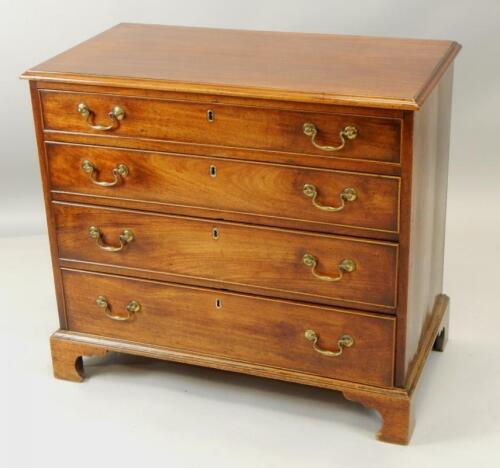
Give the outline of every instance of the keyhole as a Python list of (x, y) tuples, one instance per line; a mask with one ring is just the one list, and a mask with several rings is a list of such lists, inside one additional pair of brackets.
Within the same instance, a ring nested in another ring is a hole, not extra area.
[(212, 237), (215, 241), (216, 240), (219, 238), (219, 232), (218, 228), (214, 227), (212, 230)]
[(222, 307), (222, 303), (221, 299), (217, 298), (215, 301), (215, 305), (216, 309), (221, 309)]
[(209, 109), (207, 112), (207, 118), (208, 122), (213, 122), (215, 118), (214, 111)]
[(217, 174), (217, 169), (215, 165), (210, 165), (209, 171), (210, 175), (210, 176), (215, 178)]

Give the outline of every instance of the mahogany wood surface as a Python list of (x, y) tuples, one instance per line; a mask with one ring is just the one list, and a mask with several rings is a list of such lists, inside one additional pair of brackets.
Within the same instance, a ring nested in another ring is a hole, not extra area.
[(44, 198), (44, 202), (47, 225), (52, 266), (53, 266), (53, 274), (59, 321), (61, 328), (66, 328), (65, 308), (61, 273), (58, 267), (58, 260), (59, 256), (57, 244), (55, 223), (53, 210), (51, 208), (51, 199), (48, 162), (45, 153), (43, 132), (42, 125), (42, 116), (40, 110), (40, 106), (39, 95), (36, 81), (30, 82), (30, 93), (33, 112), (35, 133), (37, 142), (38, 158)]
[[(338, 310), (210, 290), (205, 290), (116, 277), (63, 270), (68, 323), (70, 330), (140, 343), (185, 350), (275, 367), (293, 369), (298, 371), (380, 386), (391, 386), (393, 375), (393, 345), (395, 319), (388, 317), (346, 312)], [(345, 349), (340, 356), (324, 356), (315, 351), (304, 335), (309, 328), (319, 335), (319, 345), (327, 350), (338, 351), (337, 342), (342, 335), (348, 334), (354, 338), (354, 346)], [(107, 317), (102, 309), (96, 306), (96, 297), (104, 295), (109, 301), (112, 314), (124, 316), (128, 301), (135, 300), (141, 304), (141, 311), (136, 313), (131, 321), (115, 321)]]
[(83, 381), (83, 356), (89, 357), (92, 356), (102, 356), (106, 354), (107, 350), (101, 346), (94, 346), (81, 343), (59, 340), (52, 337), (50, 341), (52, 358), (53, 371), (55, 378), (77, 382)]
[(406, 376), (410, 372), (416, 358), (418, 347), (431, 318), (434, 304), (443, 287), (444, 248), (445, 234), (450, 125), (451, 99), (453, 68), (450, 68), (438, 86), (431, 95), (422, 110), (414, 116), (413, 161), (412, 175), (411, 234), (411, 242), (409, 252), (408, 300), (407, 313), (405, 371)]
[(411, 377), (404, 388), (385, 388), (310, 374), (306, 374), (292, 370), (271, 367), (209, 355), (151, 345), (142, 345), (138, 343), (95, 335), (61, 330), (56, 332), (51, 338), (51, 344), (54, 367), (56, 377), (80, 382), (83, 375), (82, 356), (100, 355), (110, 351), (139, 355), (236, 372), (242, 372), (247, 374), (341, 391), (350, 400), (360, 402), (365, 406), (377, 410), (382, 418), (382, 425), (377, 437), (381, 440), (393, 443), (408, 444), (414, 422), (412, 410), (413, 399), (424, 365), (436, 339), (448, 322), (449, 312), (449, 302), (447, 296), (441, 294), (436, 300), (430, 322), (421, 342)]
[[(379, 439), (407, 444), (412, 428), (412, 399), (431, 348), (443, 350), (449, 335), (449, 304), (442, 291), (446, 188), (453, 59), (461, 47), (456, 42), (224, 30), (122, 24), (24, 73), (30, 83), (61, 329), (51, 340), (55, 376), (81, 381), (82, 356), (115, 351), (150, 356), (339, 390), (348, 398), (378, 410), (383, 420)], [(303, 335), (305, 326), (318, 329), (320, 347), (333, 346), (340, 333), (353, 333), (355, 345), (333, 360), (314, 351)], [(114, 310), (122, 310), (130, 299), (140, 300), (144, 307), (133, 322), (119, 323), (108, 318), (94, 300), (100, 294), (107, 296)], [(321, 212), (302, 192), (305, 183), (317, 186), (319, 204), (337, 206), (342, 189), (353, 186), (359, 198), (338, 212)], [(312, 121), (318, 128), (317, 143), (337, 146), (342, 128), (355, 124), (359, 134), (339, 151), (328, 152), (315, 148), (301, 126)], [(302, 260), (306, 252), (318, 258), (317, 274), (338, 276), (338, 263), (346, 257), (355, 261), (356, 269), (335, 283), (315, 278)], [(95, 112), (93, 123), (105, 125), (111, 122), (107, 114), (116, 105), (124, 108), (126, 117), (110, 130), (93, 130), (75, 108), (83, 101)], [(118, 163), (125, 163), (130, 171), (114, 188), (97, 187), (80, 167), (85, 159), (96, 165), (96, 180), (107, 180)], [(103, 243), (115, 245), (122, 230), (131, 229), (136, 237), (120, 252), (104, 252), (88, 234), (90, 225), (101, 229)], [(218, 298), (223, 307), (213, 307)]]
[[(122, 206), (127, 206), (128, 200), (145, 201), (145, 209), (158, 210), (157, 204), (181, 207), (195, 207), (237, 214), (254, 214), (267, 217), (267, 224), (273, 224), (274, 217), (289, 221), (289, 226), (298, 227), (303, 222), (326, 225), (325, 228), (334, 233), (336, 225), (363, 230), (365, 235), (370, 235), (372, 230), (394, 233), (398, 233), (399, 207), (399, 178), (346, 172), (311, 169), (282, 165), (224, 160), (213, 158), (133, 151), (76, 145), (47, 144), (47, 154), (52, 190), (57, 192), (90, 195), (108, 198), (117, 198), (123, 201)], [(317, 202), (323, 206), (341, 207), (340, 194), (347, 188), (355, 188), (357, 199), (352, 202), (345, 202), (345, 209), (337, 212), (322, 211), (313, 205), (311, 198), (304, 195), (303, 188), (305, 184), (313, 184), (318, 190)], [(113, 169), (119, 164), (126, 164), (129, 174), (112, 187), (102, 187), (93, 183), (89, 175), (82, 170), (82, 163), (86, 160), (91, 161), (98, 172), (96, 177), (100, 181), (113, 181)]]
[[(371, 173), (382, 175), (399, 175), (401, 171), (400, 163), (351, 158), (341, 152), (319, 152), (315, 154), (302, 154), (290, 152), (257, 150), (253, 148), (216, 146), (203, 143), (194, 143), (138, 137), (133, 138), (119, 135), (113, 132), (96, 132), (78, 133), (65, 130), (55, 131), (44, 129), (45, 141), (53, 141), (117, 147), (195, 155), (207, 155), (237, 159), (270, 162), (293, 165)], [(401, 110), (334, 105), (306, 102), (281, 101), (231, 96), (218, 96), (196, 93), (169, 92), (146, 89), (122, 88), (103, 86), (98, 87), (64, 82), (35, 81), (40, 94), (47, 90), (91, 94), (111, 95), (117, 98), (126, 97), (151, 98), (170, 101), (182, 101), (205, 103), (208, 109), (215, 102), (229, 106), (266, 108), (278, 111), (304, 111), (314, 114), (340, 114), (346, 117), (370, 117), (398, 120), (395, 124), (402, 126), (405, 112)]]
[[(178, 276), (177, 281), (202, 279), (212, 281), (212, 286), (236, 289), (240, 286), (250, 287), (260, 294), (288, 297), (289, 293), (302, 296), (302, 299), (330, 304), (349, 304), (353, 307), (390, 312), (395, 308), (397, 273), (397, 245), (392, 243), (359, 240), (341, 237), (197, 219), (62, 203), (53, 203), (57, 226), (59, 254), (64, 259), (112, 265), (129, 269), (141, 269)], [(323, 281), (313, 276), (310, 268), (301, 261), (306, 253), (314, 255), (318, 261), (317, 271), (322, 275), (339, 276), (338, 265), (344, 259), (352, 259), (356, 264), (356, 271), (345, 274), (339, 282)], [(120, 233), (125, 229), (131, 229), (136, 238), (119, 252), (104, 252), (87, 232), (91, 225), (100, 228), (105, 244), (117, 245)], [(217, 229), (218, 239), (213, 239), (213, 229)]]
[(398, 273), (398, 309), (397, 313), (398, 317), (396, 331), (395, 385), (399, 387), (404, 387), (406, 382), (406, 369), (405, 365), (407, 330), (408, 279), (410, 265), (409, 262), (409, 252), (411, 244), (411, 227), (415, 220), (411, 217), (412, 193), (412, 164), (413, 122), (414, 112), (406, 111), (403, 119), (402, 148), (401, 182), (400, 197), (400, 219), (399, 242)]
[[(339, 133), (347, 126), (355, 126), (359, 133), (355, 139), (347, 141), (344, 148), (335, 152), (335, 156), (387, 162), (399, 162), (400, 120), (363, 117), (349, 115), (279, 110), (249, 106), (231, 106), (215, 103), (200, 103), (194, 102), (145, 99), (134, 97), (52, 91), (46, 90), (41, 92), (44, 130), (102, 134), (103, 131), (91, 129), (77, 110), (79, 103), (85, 103), (95, 115), (94, 119), (96, 124), (109, 125), (108, 113), (117, 105), (125, 111), (125, 116), (116, 128), (105, 133), (118, 136), (148, 138), (152, 139), (271, 151), (318, 155), (331, 154), (313, 146), (310, 136), (305, 136), (302, 125), (307, 122), (314, 123), (318, 130), (317, 142), (321, 145), (340, 146)], [(208, 111), (213, 113), (213, 121), (208, 120)]]
[(67, 80), (89, 84), (122, 86), (126, 84), (134, 87), (261, 97), (288, 100), (300, 100), (417, 110), (461, 47), (456, 42), (448, 41), (382, 38), (320, 34), (290, 33), (132, 24), (120, 24), (85, 42), (27, 71), (23, 76), (27, 78)]
[(414, 425), (411, 400), (409, 397), (405, 398), (395, 397), (388, 395), (368, 394), (361, 392), (347, 390), (343, 391), (343, 395), (349, 400), (360, 403), (367, 408), (377, 409), (382, 419), (382, 426), (377, 434), (377, 438), (382, 441), (400, 444), (408, 444)]
[(286, 101), (262, 97), (243, 97), (236, 94), (230, 95), (216, 95), (212, 93), (192, 92), (184, 92), (177, 90), (157, 90), (149, 88), (123, 87), (77, 83), (69, 81), (41, 80), (30, 80), (37, 83), (39, 90), (65, 91), (80, 94), (97, 94), (118, 96), (156, 99), (172, 101), (182, 101), (204, 103), (225, 104), (229, 106), (267, 108), (279, 110), (295, 110), (300, 109), (304, 111), (360, 116), (401, 119), (406, 111), (392, 108), (364, 107), (313, 102), (305, 100), (299, 101)]
[(66, 192), (52, 191), (52, 200), (77, 204), (90, 204), (101, 206), (130, 209), (142, 211), (150, 211), (167, 214), (185, 216), (223, 221), (228, 221), (291, 229), (297, 229), (317, 233), (322, 233), (363, 238), (369, 233), (370, 240), (384, 240), (398, 242), (399, 234), (394, 232), (379, 230), (368, 230), (357, 227), (337, 224), (333, 225), (302, 220), (295, 220), (236, 212), (224, 211), (199, 207), (153, 203), (132, 199), (124, 199)]

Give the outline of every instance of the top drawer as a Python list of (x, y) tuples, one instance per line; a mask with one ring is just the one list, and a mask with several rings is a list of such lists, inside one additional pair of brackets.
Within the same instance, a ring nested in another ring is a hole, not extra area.
[(399, 163), (400, 155), (400, 119), (368, 117), (305, 111), (297, 111), (195, 102), (140, 98), (120, 95), (105, 95), (43, 90), (41, 94), (44, 130), (111, 135), (240, 148), (331, 157), (359, 159), (384, 162)]

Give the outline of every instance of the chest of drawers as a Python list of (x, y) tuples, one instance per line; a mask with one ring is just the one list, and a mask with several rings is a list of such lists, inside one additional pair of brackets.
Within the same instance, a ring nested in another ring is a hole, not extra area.
[(412, 428), (411, 402), (430, 349), (442, 350), (447, 339), (448, 299), (442, 292), (445, 210), (453, 59), (461, 46), (452, 42), (243, 31), (122, 24), (24, 73), (23, 78), (29, 79), (45, 198), (60, 323), (61, 327), (50, 339), (55, 377), (80, 381), (83, 374), (82, 357), (117, 351), (339, 390), (348, 398), (380, 411), (383, 421), (379, 439), (407, 444)]

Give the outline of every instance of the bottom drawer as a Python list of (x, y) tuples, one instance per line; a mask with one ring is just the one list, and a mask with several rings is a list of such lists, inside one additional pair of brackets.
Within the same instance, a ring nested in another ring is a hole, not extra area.
[[(293, 302), (177, 285), (63, 269), (63, 277), (68, 328), (73, 331), (188, 351), (328, 377), (381, 386), (393, 386), (393, 366), (395, 318), (387, 316), (353, 312), (321, 306), (307, 305)], [(346, 335), (352, 338), (352, 342), (347, 338), (340, 341)], [(324, 354), (325, 350), (333, 353)]]

